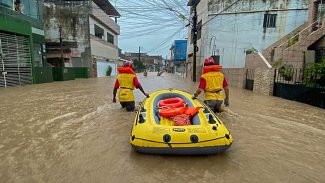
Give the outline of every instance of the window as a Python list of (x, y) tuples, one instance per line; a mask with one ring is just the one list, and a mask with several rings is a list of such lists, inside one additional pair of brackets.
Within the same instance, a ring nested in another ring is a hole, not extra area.
[(101, 39), (103, 39), (104, 35), (104, 30), (95, 24), (94, 23), (95, 35), (95, 36)]
[(275, 28), (276, 26), (276, 20), (277, 14), (264, 14), (263, 28)]
[(107, 32), (107, 42), (114, 44), (114, 36)]

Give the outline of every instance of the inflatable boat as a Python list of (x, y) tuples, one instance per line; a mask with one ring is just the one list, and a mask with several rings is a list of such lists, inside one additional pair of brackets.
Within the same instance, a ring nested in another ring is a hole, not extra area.
[[(215, 114), (214, 112), (207, 107), (204, 103), (197, 99), (192, 99), (190, 94), (186, 92), (178, 90), (171, 89), (169, 90), (160, 90), (153, 93), (141, 103), (136, 115), (132, 129), (130, 139), (130, 143), (135, 150), (142, 153), (159, 154), (186, 155), (199, 155), (223, 153), (231, 146), (233, 139), (230, 132)], [(176, 126), (172, 118), (167, 116), (171, 114), (184, 113), (189, 110), (183, 108), (190, 108), (190, 123), (179, 126)], [(167, 105), (167, 109), (163, 107)], [(176, 108), (168, 108), (171, 106)]]

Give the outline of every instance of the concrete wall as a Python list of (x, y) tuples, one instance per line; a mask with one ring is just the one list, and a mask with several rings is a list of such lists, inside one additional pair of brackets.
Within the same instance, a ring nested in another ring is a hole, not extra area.
[(222, 73), (223, 73), (227, 81), (229, 86), (234, 87), (240, 88), (244, 88), (245, 84), (246, 76), (246, 69), (242, 68), (224, 68), (223, 70), (222, 68)]
[[(254, 81), (253, 92), (263, 95), (273, 95), (274, 77), (274, 69), (266, 68), (256, 68), (254, 72)], [(227, 81), (229, 86), (234, 87), (241, 88), (245, 88), (246, 76), (247, 69), (241, 68), (225, 68), (221, 70)]]
[(254, 79), (254, 83), (253, 92), (258, 93), (264, 95), (268, 95), (272, 96), (273, 95), (274, 77), (274, 69), (257, 68), (256, 70), (255, 68)]
[(99, 57), (99, 58), (108, 59), (112, 61), (118, 61), (118, 47), (99, 38), (95, 36), (91, 35), (91, 52), (92, 56)]
[(268, 68), (267, 66), (260, 56), (256, 53), (254, 53), (246, 55), (245, 68), (249, 69), (262, 68)]
[[(277, 1), (267, 0), (248, 0), (246, 1), (241, 1), (225, 12), (223, 12), (223, 15), (219, 15), (211, 20), (208, 25), (208, 34), (207, 41), (201, 49), (202, 57), (210, 56), (214, 45), (220, 54), (221, 62), (224, 68), (240, 68), (245, 66), (245, 50), (253, 47), (260, 51), (266, 48), (308, 20), (307, 8), (308, 0), (281, 0)], [(209, 18), (212, 18), (217, 13), (229, 5), (232, 1), (223, 1), (211, 0), (209, 8)], [(264, 13), (268, 12), (273, 14), (277, 14), (276, 28), (263, 28)], [(212, 38), (212, 46), (210, 46), (210, 41)]]
[[(91, 12), (90, 14), (97, 18), (100, 21), (105, 25), (107, 25), (111, 30), (111, 31), (115, 32), (115, 34), (119, 35), (120, 33), (120, 26), (113, 21), (109, 16), (93, 2), (92, 3), (92, 7)], [(116, 43), (117, 45), (117, 42)]]
[[(103, 25), (101, 21), (100, 23), (95, 17), (91, 16), (89, 18), (89, 25), (90, 33), (91, 35), (95, 35), (94, 24), (96, 24), (96, 25), (104, 30), (104, 34), (102, 39), (106, 41), (107, 43), (107, 33), (108, 33), (114, 36), (114, 45), (117, 46), (118, 46), (118, 34), (110, 29), (107, 25)], [(106, 16), (108, 16), (107, 14)]]
[(59, 41), (60, 35), (59, 30), (59, 26), (62, 26), (62, 36), (63, 42), (70, 46), (66, 46), (65, 51), (64, 57), (69, 58), (75, 57), (76, 58), (80, 58), (82, 63), (84, 67), (90, 67), (90, 73), (92, 72), (91, 55), (90, 51), (89, 24), (89, 12), (90, 6), (85, 4), (85, 2), (80, 1), (80, 5), (78, 2), (72, 3), (62, 4), (62, 5), (51, 2), (44, 3), (44, 14), (45, 40), (47, 45), (47, 49), (49, 49), (48, 58), (60, 58), (60, 49), (57, 47), (51, 51), (51, 45), (59, 45)]

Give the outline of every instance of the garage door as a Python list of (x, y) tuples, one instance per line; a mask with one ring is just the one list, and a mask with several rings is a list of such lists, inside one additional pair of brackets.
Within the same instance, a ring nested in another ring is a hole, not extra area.
[(111, 76), (115, 76), (117, 75), (117, 71), (116, 64), (113, 62), (102, 60), (97, 59), (97, 77), (105, 77), (106, 75), (106, 73), (108, 66), (111, 66), (112, 68)]
[(32, 84), (32, 77), (31, 62), (29, 44), (29, 39), (26, 37), (18, 35), (5, 33), (0, 31), (0, 87), (15, 86), (19, 85)]

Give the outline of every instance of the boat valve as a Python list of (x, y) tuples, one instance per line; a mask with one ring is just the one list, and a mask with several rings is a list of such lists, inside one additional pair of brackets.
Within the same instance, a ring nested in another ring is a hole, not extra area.
[(163, 137), (163, 141), (166, 143), (169, 143), (171, 140), (171, 136), (169, 134), (165, 134)]
[(196, 143), (200, 140), (199, 139), (197, 135), (192, 135), (191, 134), (190, 139), (192, 143)]

